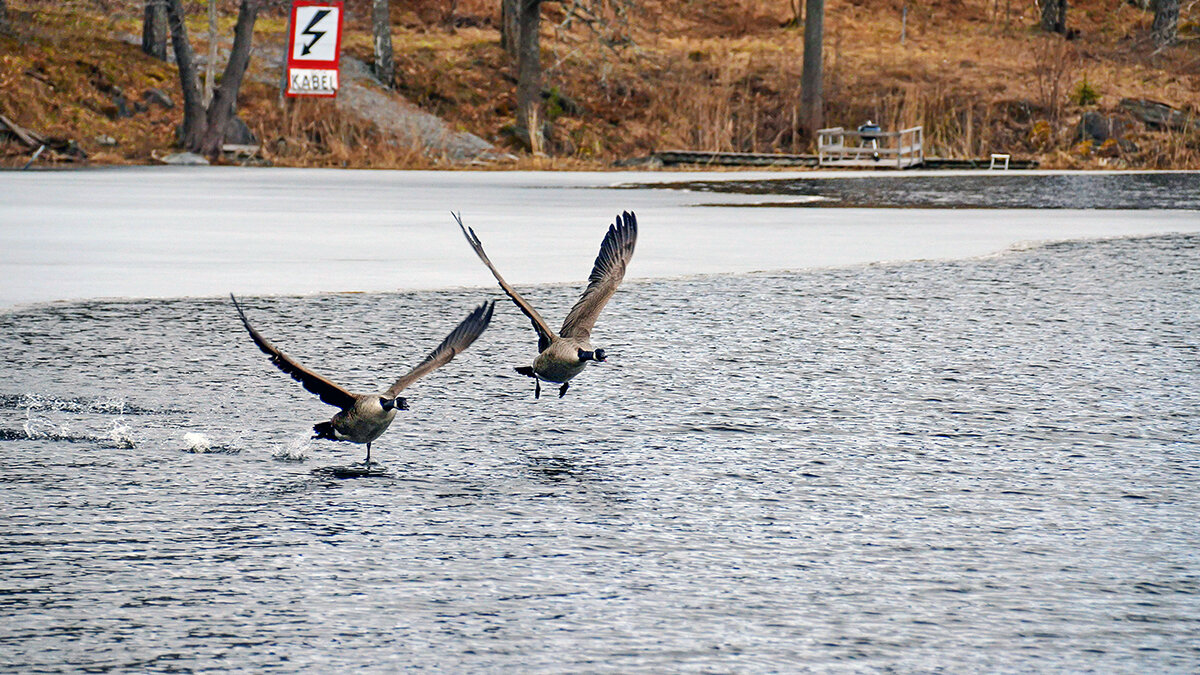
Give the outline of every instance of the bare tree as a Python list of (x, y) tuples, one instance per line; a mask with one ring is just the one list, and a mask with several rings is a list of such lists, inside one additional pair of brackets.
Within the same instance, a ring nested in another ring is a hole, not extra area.
[(0, 0), (0, 32), (9, 32), (9, 22), (7, 5), (5, 0)]
[(1155, 5), (1155, 12), (1151, 30), (1152, 37), (1157, 45), (1161, 47), (1172, 44), (1176, 40), (1180, 6), (1180, 0), (1156, 0)]
[(384, 86), (391, 88), (395, 73), (389, 0), (373, 0), (373, 10), (372, 17), (375, 64), (375, 72), (377, 77)]
[(176, 57), (183, 99), (184, 117), (181, 138), (182, 146), (189, 149), (198, 148), (204, 131), (205, 108), (198, 83), (198, 76), (194, 54), (186, 30), (181, 0), (168, 0), (167, 10), (173, 51)]
[(581, 25), (588, 29), (601, 43), (611, 48), (633, 44), (630, 36), (628, 15), (637, 8), (637, 0), (571, 0), (560, 2), (563, 19), (558, 28), (565, 31), (575, 25)]
[(141, 48), (144, 53), (160, 60), (166, 60), (167, 56), (168, 24), (165, 0), (145, 0), (144, 5), (142, 39)]
[(520, 0), (501, 0), (501, 46), (511, 56), (515, 58), (518, 54), (518, 19), (520, 12)]
[(807, 0), (804, 39), (803, 61), (801, 80), (801, 123), (813, 135), (823, 125), (822, 60), (823, 25), (824, 13), (824, 0)]
[(804, 3), (800, 0), (788, 0), (789, 7), (792, 13), (792, 17), (785, 22), (782, 26), (792, 28), (801, 26), (804, 19)]
[(1041, 27), (1047, 32), (1052, 32), (1062, 34), (1066, 34), (1066, 26), (1067, 0), (1042, 0)]
[(189, 150), (213, 157), (219, 156), (228, 123), (234, 114), (237, 96), (250, 60), (253, 31), (262, 0), (241, 0), (234, 35), (234, 41), (229, 60), (222, 74), (221, 82), (209, 104), (205, 107), (198, 81), (194, 54), (187, 36), (181, 0), (168, 0), (167, 9), (173, 48), (179, 68), (184, 105), (182, 144)]
[(542, 81), (539, 34), (541, 15), (541, 0), (518, 0), (518, 39), (517, 60), (518, 72), (517, 95), (517, 129), (520, 134), (528, 133), (530, 151), (537, 154), (542, 150), (541, 79)]

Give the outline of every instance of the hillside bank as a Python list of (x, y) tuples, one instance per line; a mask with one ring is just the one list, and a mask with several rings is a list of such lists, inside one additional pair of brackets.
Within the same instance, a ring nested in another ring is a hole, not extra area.
[[(514, 117), (514, 65), (500, 45), (498, 3), (469, 0), (449, 4), (421, 1), (392, 4), (397, 70), (393, 93), (366, 78), (365, 85), (399, 108), (408, 105), (444, 120), (448, 129), (478, 136), (499, 151), (486, 165), (504, 168), (606, 168), (615, 162), (669, 149), (751, 152), (806, 152), (813, 140), (796, 129), (803, 34), (790, 3), (753, 0), (725, 3), (646, 1), (588, 23), (567, 17), (565, 4), (545, 4), (542, 41), (547, 116), (552, 124), (549, 158), (528, 157), (507, 133)], [(1003, 151), (1054, 168), (1200, 168), (1200, 131), (1192, 118), (1200, 106), (1200, 52), (1196, 20), (1185, 6), (1177, 45), (1157, 51), (1146, 37), (1153, 14), (1132, 5), (1085, 0), (1072, 4), (1067, 22), (1077, 33), (1073, 39), (1045, 35), (1036, 26), (1036, 7), (980, 0), (906, 5), (900, 0), (829, 0), (826, 11), (825, 88), (827, 125), (854, 126), (870, 118), (891, 129), (923, 124), (931, 155), (965, 158)], [(106, 164), (150, 164), (174, 152), (174, 131), (182, 118), (175, 67), (140, 53), (135, 37), (140, 34), (140, 3), (79, 0), (72, 2), (8, 2), (12, 31), (0, 39), (0, 113), (24, 128), (61, 141), (38, 162)], [(261, 144), (257, 161), (281, 166), (425, 168), (463, 164), (361, 111), (315, 99), (279, 105), (278, 54), (286, 29), (286, 13), (279, 7), (264, 10), (256, 27), (256, 51), (240, 100), (240, 114)], [(348, 1), (344, 54), (368, 63), (372, 60), (368, 1)], [(1129, 101), (1159, 101), (1175, 112), (1175, 124), (1148, 126)], [(204, 3), (185, 3), (190, 13), (189, 31), (198, 55), (206, 53)], [(4, 166), (21, 166), (30, 151), (11, 138), (2, 148)], [(1101, 125), (1120, 137), (1107, 141), (1079, 136), (1080, 121)], [(221, 33), (228, 41), (237, 5), (221, 4)]]

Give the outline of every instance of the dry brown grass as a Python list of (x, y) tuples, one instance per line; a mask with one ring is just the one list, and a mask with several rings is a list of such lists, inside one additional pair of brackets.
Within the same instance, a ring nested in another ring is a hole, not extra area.
[[(172, 113), (155, 106), (128, 118), (118, 118), (116, 105), (106, 92), (118, 88), (133, 107), (146, 89), (159, 88), (174, 94), (174, 69), (113, 41), (108, 35), (95, 35), (93, 14), (68, 11), (42, 14), (32, 26), (24, 13), (18, 13), (13, 20), (25, 22), (18, 37), (0, 35), (0, 113), (46, 136), (73, 139), (100, 164), (144, 160), (154, 148), (170, 145), (173, 132)], [(7, 165), (23, 164), (26, 158), (12, 154), (3, 162)], [(102, 136), (114, 139), (116, 146), (101, 145)]]
[(242, 114), (255, 122), (252, 129), (262, 142), (261, 159), (271, 165), (302, 167), (408, 168), (431, 168), (437, 163), (425, 154), (422, 148), (385, 136), (371, 123), (341, 111), (324, 99), (302, 99), (290, 101), (281, 106), (272, 95), (274, 89), (258, 84), (265, 90), (260, 97), (251, 96), (249, 106)]
[[(1075, 41), (1038, 32), (1034, 5), (997, 0), (936, 0), (909, 7), (905, 42), (900, 42), (902, 0), (829, 0), (826, 31), (826, 121), (831, 125), (852, 126), (870, 118), (891, 129), (923, 124), (931, 154), (961, 158), (1002, 151), (1040, 159), (1045, 166), (1086, 168), (1095, 166), (1200, 168), (1196, 134), (1151, 132), (1132, 124), (1136, 150), (1079, 146), (1072, 128), (1084, 108), (1070, 101), (1070, 94), (1085, 77), (1101, 98), (1089, 107), (1115, 115), (1120, 98), (1153, 98), (1181, 108), (1200, 111), (1200, 39), (1156, 52), (1144, 39), (1151, 16), (1124, 3), (1084, 0), (1071, 4), (1067, 23), (1082, 33)], [(795, 11), (789, 0), (733, 0), (721, 4), (683, 0), (643, 0), (628, 20), (596, 33), (577, 23), (564, 29), (561, 4), (546, 5), (544, 45), (552, 159), (523, 159), (517, 167), (598, 168), (620, 159), (672, 148), (758, 152), (805, 152), (812, 140), (796, 127), (803, 31), (783, 26)], [(179, 111), (116, 121), (95, 110), (105, 103), (76, 61), (104, 65), (117, 85), (136, 93), (152, 83), (177, 97), (172, 69), (111, 38), (117, 31), (136, 32), (139, 3), (110, 1), (104, 22), (95, 20), (100, 0), (9, 2), (20, 11), (39, 9), (35, 30), (0, 46), (0, 82), (23, 95), (0, 99), (0, 111), (41, 131), (72, 135), (99, 161), (141, 161), (168, 148)], [(394, 4), (397, 91), (424, 109), (503, 147), (513, 118), (514, 71), (498, 42), (496, 0), (416, 0)], [(398, 145), (367, 123), (338, 114), (326, 101), (306, 101), (281, 110), (272, 87), (249, 82), (242, 97), (243, 115), (264, 141), (265, 159), (277, 164), (303, 166), (420, 167), (440, 165), (417, 149)], [(346, 52), (370, 61), (367, 0), (348, 0)], [(278, 40), (286, 20), (275, 10), (261, 18), (256, 41)], [(38, 64), (63, 87), (46, 91), (28, 71)], [(89, 140), (102, 133), (120, 139), (117, 149), (105, 150)], [(1180, 23), (1188, 33), (1200, 17), (1185, 15)], [(199, 43), (202, 18), (197, 14), (192, 31)]]

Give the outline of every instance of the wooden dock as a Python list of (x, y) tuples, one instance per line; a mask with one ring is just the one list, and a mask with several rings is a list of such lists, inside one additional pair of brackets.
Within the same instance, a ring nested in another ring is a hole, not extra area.
[(818, 166), (825, 167), (887, 168), (905, 169), (923, 164), (925, 160), (923, 141), (923, 127), (918, 126), (894, 132), (883, 131), (877, 126), (864, 127), (851, 131), (840, 127), (818, 129)]
[[(669, 150), (655, 153), (647, 157), (619, 163), (624, 166), (654, 165), (663, 166), (757, 167), (792, 168), (817, 168), (819, 164), (819, 155), (801, 154), (715, 152), (678, 150)], [(926, 156), (921, 164), (911, 167), (912, 169), (941, 170), (961, 169), (965, 170), (976, 169), (989, 170), (991, 158), (974, 158), (952, 159)], [(1023, 170), (1036, 169), (1039, 165), (1033, 160), (1011, 159), (1009, 170)], [(868, 166), (857, 166), (853, 168), (871, 168)]]
[(669, 150), (655, 153), (637, 162), (642, 164), (651, 163), (666, 166), (695, 165), (706, 166), (779, 167), (818, 167), (817, 155), (794, 154), (719, 152), (677, 150)]

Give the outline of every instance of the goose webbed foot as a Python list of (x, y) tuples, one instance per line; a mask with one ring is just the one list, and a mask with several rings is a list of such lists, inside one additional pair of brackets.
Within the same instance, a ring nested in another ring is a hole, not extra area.
[(564, 383), (559, 390), (559, 398), (564, 397), (569, 387), (569, 383)]

